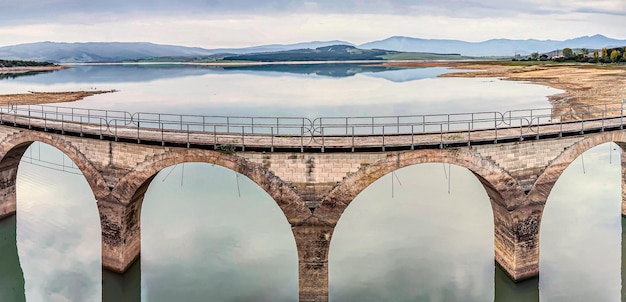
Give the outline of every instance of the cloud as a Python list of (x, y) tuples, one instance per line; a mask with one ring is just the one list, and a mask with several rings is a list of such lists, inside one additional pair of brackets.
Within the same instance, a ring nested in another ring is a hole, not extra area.
[(422, 1), (404, 0), (270, 0), (266, 1), (248, 0), (195, 0), (179, 1), (157, 0), (140, 0), (134, 1), (120, 0), (98, 1), (66, 0), (4, 0), (4, 8), (0, 13), (3, 22), (20, 23), (46, 20), (52, 22), (69, 17), (69, 21), (82, 19), (92, 21), (102, 18), (121, 20), (135, 16), (148, 15), (221, 15), (226, 14), (241, 15), (322, 14), (360, 14), (421, 16), (426, 15), (477, 18), (488, 16), (510, 16), (524, 14), (533, 14), (540, 15), (579, 12), (598, 14), (619, 14), (626, 11), (626, 3), (621, 0), (583, 1), (571, 0), (567, 1), (511, 0), (506, 2), (497, 0), (475, 1), (449, 0), (426, 0)]
[(4, 9), (0, 11), (0, 46), (49, 40), (72, 42), (105, 41), (141, 41), (212, 48), (223, 47), (240, 47), (263, 44), (339, 39), (358, 44), (398, 35), (436, 39), (460, 39), (477, 42), (495, 38), (525, 39), (529, 38), (563, 40), (584, 35), (602, 34), (614, 38), (626, 38), (616, 24), (622, 24), (626, 3), (622, 0), (602, 0), (598, 2), (575, 0), (564, 1), (514, 0), (504, 2), (497, 0), (471, 1), (453, 0), (348, 0), (344, 1), (328, 0), (191, 0), (187, 1), (145, 0), (128, 1), (124, 0), (96, 1), (68, 0), (4, 0)]

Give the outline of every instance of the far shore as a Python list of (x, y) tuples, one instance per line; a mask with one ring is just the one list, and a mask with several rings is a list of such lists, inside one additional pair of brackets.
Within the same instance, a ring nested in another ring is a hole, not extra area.
[(565, 91), (548, 97), (549, 102), (555, 107), (608, 104), (619, 103), (626, 99), (626, 65), (606, 65), (563, 63), (533, 63), (502, 61), (458, 61), (456, 62), (392, 62), (381, 64), (385, 66), (404, 67), (446, 67), (455, 69), (472, 70), (445, 73), (440, 77), (453, 77), (472, 78), (493, 77), (511, 81), (521, 81), (548, 86)]

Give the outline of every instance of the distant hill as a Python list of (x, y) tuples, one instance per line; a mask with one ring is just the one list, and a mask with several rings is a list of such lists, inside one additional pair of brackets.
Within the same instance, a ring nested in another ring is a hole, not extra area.
[(4, 59), (21, 60), (44, 61), (61, 63), (76, 62), (105, 62), (120, 61), (128, 59), (136, 59), (146, 57), (152, 57), (165, 56), (173, 54), (184, 56), (203, 55), (209, 55), (213, 53), (207, 49), (157, 44), (140, 42), (136, 43), (113, 42), (71, 43), (42, 42), (33, 43), (2, 47), (0, 49), (0, 58)]
[(98, 62), (115, 62), (162, 57), (180, 58), (184, 57), (213, 56), (220, 53), (239, 54), (256, 52), (277, 51), (341, 44), (348, 42), (334, 41), (318, 41), (305, 43), (289, 44), (277, 44), (235, 49), (207, 49), (195, 47), (188, 47), (140, 42), (101, 42), (79, 43), (41, 42), (0, 47), (0, 59), (13, 60), (45, 61), (59, 63)]
[[(333, 56), (340, 60), (339, 49), (335, 46), (344, 46), (343, 50), (354, 49), (349, 55), (349, 59), (361, 59), (370, 56), (378, 57), (382, 49), (389, 54), (383, 59), (462, 59), (467, 57), (492, 56), (504, 56), (511, 57), (516, 54), (527, 55), (533, 52), (543, 53), (568, 47), (573, 49), (586, 48), (591, 50), (606, 47), (626, 46), (626, 40), (618, 40), (599, 35), (581, 37), (564, 41), (544, 40), (524, 40), (494, 39), (482, 42), (469, 42), (457, 40), (425, 39), (397, 36), (356, 46), (348, 42), (336, 40), (330, 41), (319, 41), (291, 44), (274, 44), (240, 48), (226, 48), (210, 49), (138, 42), (101, 42), (79, 43), (41, 42), (0, 47), (0, 59), (13, 60), (44, 61), (58, 63), (145, 61), (163, 60), (168, 61), (214, 61), (229, 57), (252, 54), (268, 53), (287, 52), (297, 50), (302, 61), (307, 55), (305, 49), (312, 50), (333, 46), (333, 55), (319, 52), (309, 59), (318, 60), (327, 60)], [(263, 57), (263, 60), (277, 60), (277, 56), (288, 55), (294, 61), (295, 54), (282, 53)], [(308, 51), (311, 56), (314, 51)], [(440, 54), (447, 54), (443, 58)], [(347, 52), (343, 57), (347, 58)], [(374, 52), (364, 52), (369, 50)]]
[(264, 53), (267, 52), (275, 52), (292, 50), (301, 49), (313, 49), (321, 47), (337, 45), (343, 45), (354, 46), (354, 44), (348, 42), (337, 40), (330, 41), (317, 41), (300, 43), (292, 44), (275, 44), (256, 46), (252, 47), (238, 48), (226, 48), (210, 49), (216, 54), (220, 53), (237, 54)]
[(276, 62), (283, 61), (334, 61), (357, 60), (383, 60), (382, 56), (397, 53), (396, 51), (378, 50), (366, 50), (347, 45), (334, 45), (330, 46), (320, 47), (313, 49), (302, 49), (283, 51), (262, 53), (258, 53), (230, 56), (224, 57), (224, 60), (239, 61)]
[(598, 49), (604, 47), (613, 47), (626, 45), (626, 40), (619, 40), (613, 39), (600, 35), (585, 36), (563, 41), (530, 39), (526, 40), (494, 39), (481, 42), (468, 42), (456, 40), (430, 39), (425, 39), (397, 36), (388, 38), (383, 40), (365, 43), (358, 46), (359, 48), (370, 49), (383, 49), (407, 52), (459, 53), (464, 56), (512, 56), (516, 54), (526, 55), (535, 52), (541, 53), (569, 47), (570, 48), (579, 48)]

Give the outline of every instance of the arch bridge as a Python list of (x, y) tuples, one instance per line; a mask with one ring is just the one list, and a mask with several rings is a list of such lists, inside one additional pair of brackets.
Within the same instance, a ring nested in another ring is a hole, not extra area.
[[(423, 163), (450, 163), (469, 169), (482, 184), (491, 202), (494, 220), (494, 259), (514, 281), (518, 281), (539, 275), (539, 231), (543, 210), (550, 191), (566, 167), (585, 151), (602, 143), (614, 142), (625, 149), (624, 106), (623, 102), (591, 106), (563, 107), (496, 112), (370, 117), (330, 117), (316, 118), (205, 116), (126, 112), (39, 105), (7, 106), (0, 109), (0, 219), (16, 212), (16, 177), (20, 160), (31, 143), (38, 141), (54, 146), (71, 158), (84, 175), (97, 201), (102, 231), (102, 266), (112, 271), (123, 272), (140, 256), (140, 215), (144, 194), (157, 173), (168, 166), (188, 162), (201, 162), (219, 165), (247, 176), (272, 197), (291, 225), (298, 252), (300, 301), (328, 301), (328, 253), (333, 231), (344, 211), (361, 191), (381, 177), (403, 167)], [(626, 171), (626, 152), (622, 152), (622, 176)], [(623, 197), (621, 213), (626, 214), (626, 204)]]

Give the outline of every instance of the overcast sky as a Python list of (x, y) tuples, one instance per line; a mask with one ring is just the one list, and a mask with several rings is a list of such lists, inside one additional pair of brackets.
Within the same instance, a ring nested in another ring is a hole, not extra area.
[(240, 47), (278, 43), (282, 44), (318, 40), (341, 40), (359, 44), (396, 35), (435, 39), (457, 39), (477, 42), (495, 38), (561, 40), (587, 35), (602, 34), (615, 39), (626, 39), (626, 0), (373, 0), (130, 0), (3, 0), (0, 12), (0, 46), (43, 41), (72, 42), (124, 42), (137, 41), (211, 48), (226, 47)]

